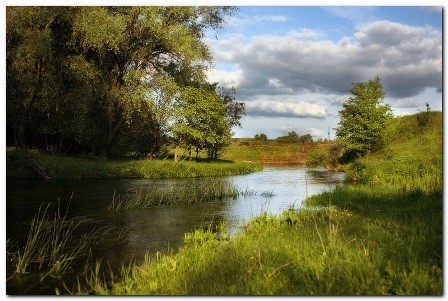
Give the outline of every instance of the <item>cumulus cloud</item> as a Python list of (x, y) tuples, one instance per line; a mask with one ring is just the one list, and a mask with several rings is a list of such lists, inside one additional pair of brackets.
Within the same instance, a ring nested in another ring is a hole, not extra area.
[(308, 131), (309, 134), (314, 137), (322, 137), (324, 133), (321, 129), (315, 128), (309, 128)]
[(209, 70), (207, 73), (207, 77), (209, 81), (213, 83), (217, 82), (221, 85), (220, 86), (228, 88), (237, 87), (239, 86), (241, 81), (242, 75), (242, 71), (240, 70), (233, 71), (215, 70)]
[(214, 53), (221, 53), (219, 58), (222, 62), (231, 63), (239, 68), (237, 92), (242, 98), (250, 99), (255, 95), (297, 94), (304, 90), (341, 94), (348, 93), (352, 83), (372, 79), (376, 76), (381, 77), (387, 95), (396, 98), (414, 97), (427, 88), (434, 87), (440, 91), (442, 86), (442, 33), (430, 27), (411, 26), (388, 21), (378, 21), (359, 26), (356, 33), (350, 37), (345, 37), (338, 41), (327, 40), (321, 33), (306, 29), (295, 30), (283, 35), (268, 35), (256, 36), (247, 41), (239, 35), (219, 42), (219, 50), (213, 50)]
[(313, 118), (321, 119), (326, 117), (326, 111), (324, 106), (318, 104), (302, 102), (295, 103), (289, 102), (283, 102), (264, 100), (253, 100), (255, 101), (246, 102), (245, 105), (247, 114), (252, 116), (279, 117)]

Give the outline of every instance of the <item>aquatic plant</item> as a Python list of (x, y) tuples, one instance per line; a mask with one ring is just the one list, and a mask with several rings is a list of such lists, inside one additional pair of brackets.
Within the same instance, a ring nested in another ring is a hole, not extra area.
[(217, 201), (227, 199), (236, 198), (240, 193), (231, 181), (219, 178), (211, 177), (185, 182), (168, 187), (152, 185), (144, 189), (141, 189), (132, 194), (120, 195), (114, 195), (108, 209), (113, 210), (118, 210), (122, 209), (126, 210), (141, 209), (162, 205), (185, 204), (212, 201)]
[(28, 236), (24, 248), (17, 247), (17, 251), (10, 253), (15, 266), (15, 272), (19, 274), (37, 273), (41, 274), (41, 281), (48, 276), (55, 277), (60, 277), (71, 265), (73, 261), (81, 256), (88, 254), (89, 250), (89, 240), (92, 233), (82, 235), (81, 237), (75, 238), (74, 231), (86, 220), (80, 217), (68, 218), (66, 213), (61, 215), (59, 205), (52, 219), (51, 220), (49, 212), (50, 203), (44, 209), (42, 204), (37, 213), (31, 222)]

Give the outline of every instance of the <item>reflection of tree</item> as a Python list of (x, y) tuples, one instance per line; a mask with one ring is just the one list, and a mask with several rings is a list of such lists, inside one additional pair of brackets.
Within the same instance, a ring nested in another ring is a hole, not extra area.
[(308, 178), (310, 183), (340, 183), (344, 181), (345, 179), (345, 173), (339, 172), (332, 172), (325, 169), (307, 169), (306, 172)]

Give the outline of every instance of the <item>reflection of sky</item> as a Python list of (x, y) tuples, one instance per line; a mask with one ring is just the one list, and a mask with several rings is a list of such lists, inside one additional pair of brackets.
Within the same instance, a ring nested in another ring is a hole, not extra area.
[[(224, 201), (154, 207), (142, 210), (120, 211), (116, 212), (107, 210), (114, 194), (118, 195), (131, 193), (154, 186), (164, 189), (181, 189), (191, 182), (201, 183), (201, 179), (151, 180), (100, 180), (78, 181), (8, 181), (7, 190), (7, 238), (24, 243), (27, 236), (29, 223), (41, 204), (55, 203), (53, 209), (60, 200), (61, 212), (68, 211), (68, 217), (85, 216), (87, 221), (78, 229), (81, 233), (88, 233), (93, 230), (100, 230), (100, 235), (92, 246), (92, 256), (107, 262), (113, 267), (119, 269), (123, 263), (142, 260), (147, 250), (151, 254), (165, 250), (169, 247), (176, 249), (183, 241), (184, 233), (225, 220), (230, 234), (236, 234), (249, 219), (264, 212), (275, 215), (291, 207), (298, 208), (306, 197), (332, 188), (345, 179), (343, 173), (331, 173), (321, 169), (308, 170), (302, 167), (266, 167), (262, 172), (224, 178), (223, 181), (231, 181), (240, 190), (254, 191), (255, 195)], [(8, 282), (8, 290), (34, 294), (40, 289), (29, 285)], [(85, 261), (78, 266), (74, 265), (73, 269), (84, 268)], [(263, 197), (262, 192), (275, 194), (271, 197)], [(11, 269), (8, 273), (15, 272)]]
[[(346, 176), (342, 173), (330, 173), (323, 169), (312, 169), (308, 170), (302, 167), (278, 167), (272, 168), (266, 167), (263, 172), (241, 176), (233, 177), (233, 181), (236, 187), (242, 190), (248, 189), (254, 191), (255, 195), (245, 197), (243, 196), (228, 202), (226, 207), (222, 212), (226, 217), (230, 233), (235, 233), (239, 227), (243, 226), (246, 221), (251, 218), (265, 212), (269, 214), (276, 215), (292, 207), (296, 208), (300, 208), (303, 200), (309, 196), (334, 188), (335, 185), (343, 181)], [(273, 193), (272, 197), (264, 197), (262, 192)]]

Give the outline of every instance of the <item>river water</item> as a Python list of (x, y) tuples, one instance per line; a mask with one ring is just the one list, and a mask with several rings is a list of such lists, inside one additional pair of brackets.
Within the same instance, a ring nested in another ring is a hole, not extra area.
[[(112, 200), (114, 194), (130, 194), (150, 185), (165, 186), (180, 185), (186, 181), (202, 181), (200, 179), (139, 180), (131, 179), (109, 180), (49, 181), (7, 180), (6, 191), (6, 237), (11, 242), (23, 245), (27, 238), (30, 222), (42, 204), (59, 204), (62, 212), (68, 212), (68, 217), (82, 216), (87, 219), (79, 230), (85, 233), (97, 229), (101, 233), (100, 237), (92, 247), (92, 256), (113, 267), (119, 267), (123, 264), (141, 261), (146, 253), (154, 254), (158, 251), (164, 251), (170, 248), (178, 248), (181, 244), (185, 233), (221, 221), (226, 222), (228, 232), (233, 235), (239, 232), (247, 221), (253, 217), (265, 212), (276, 215), (290, 208), (300, 208), (304, 199), (309, 196), (332, 189), (345, 180), (345, 174), (330, 172), (323, 169), (309, 169), (302, 167), (287, 167), (265, 167), (263, 171), (240, 176), (223, 177), (222, 181), (231, 181), (236, 188), (253, 192), (246, 196), (222, 201), (183, 205), (160, 206), (136, 211), (112, 211), (107, 209)], [(24, 294), (28, 295), (43, 294), (54, 294), (54, 287), (59, 285), (56, 280), (43, 283), (26, 275), (21, 277), (11, 277), (6, 286), (8, 295)], [(7, 261), (7, 279), (13, 274), (13, 265)]]

